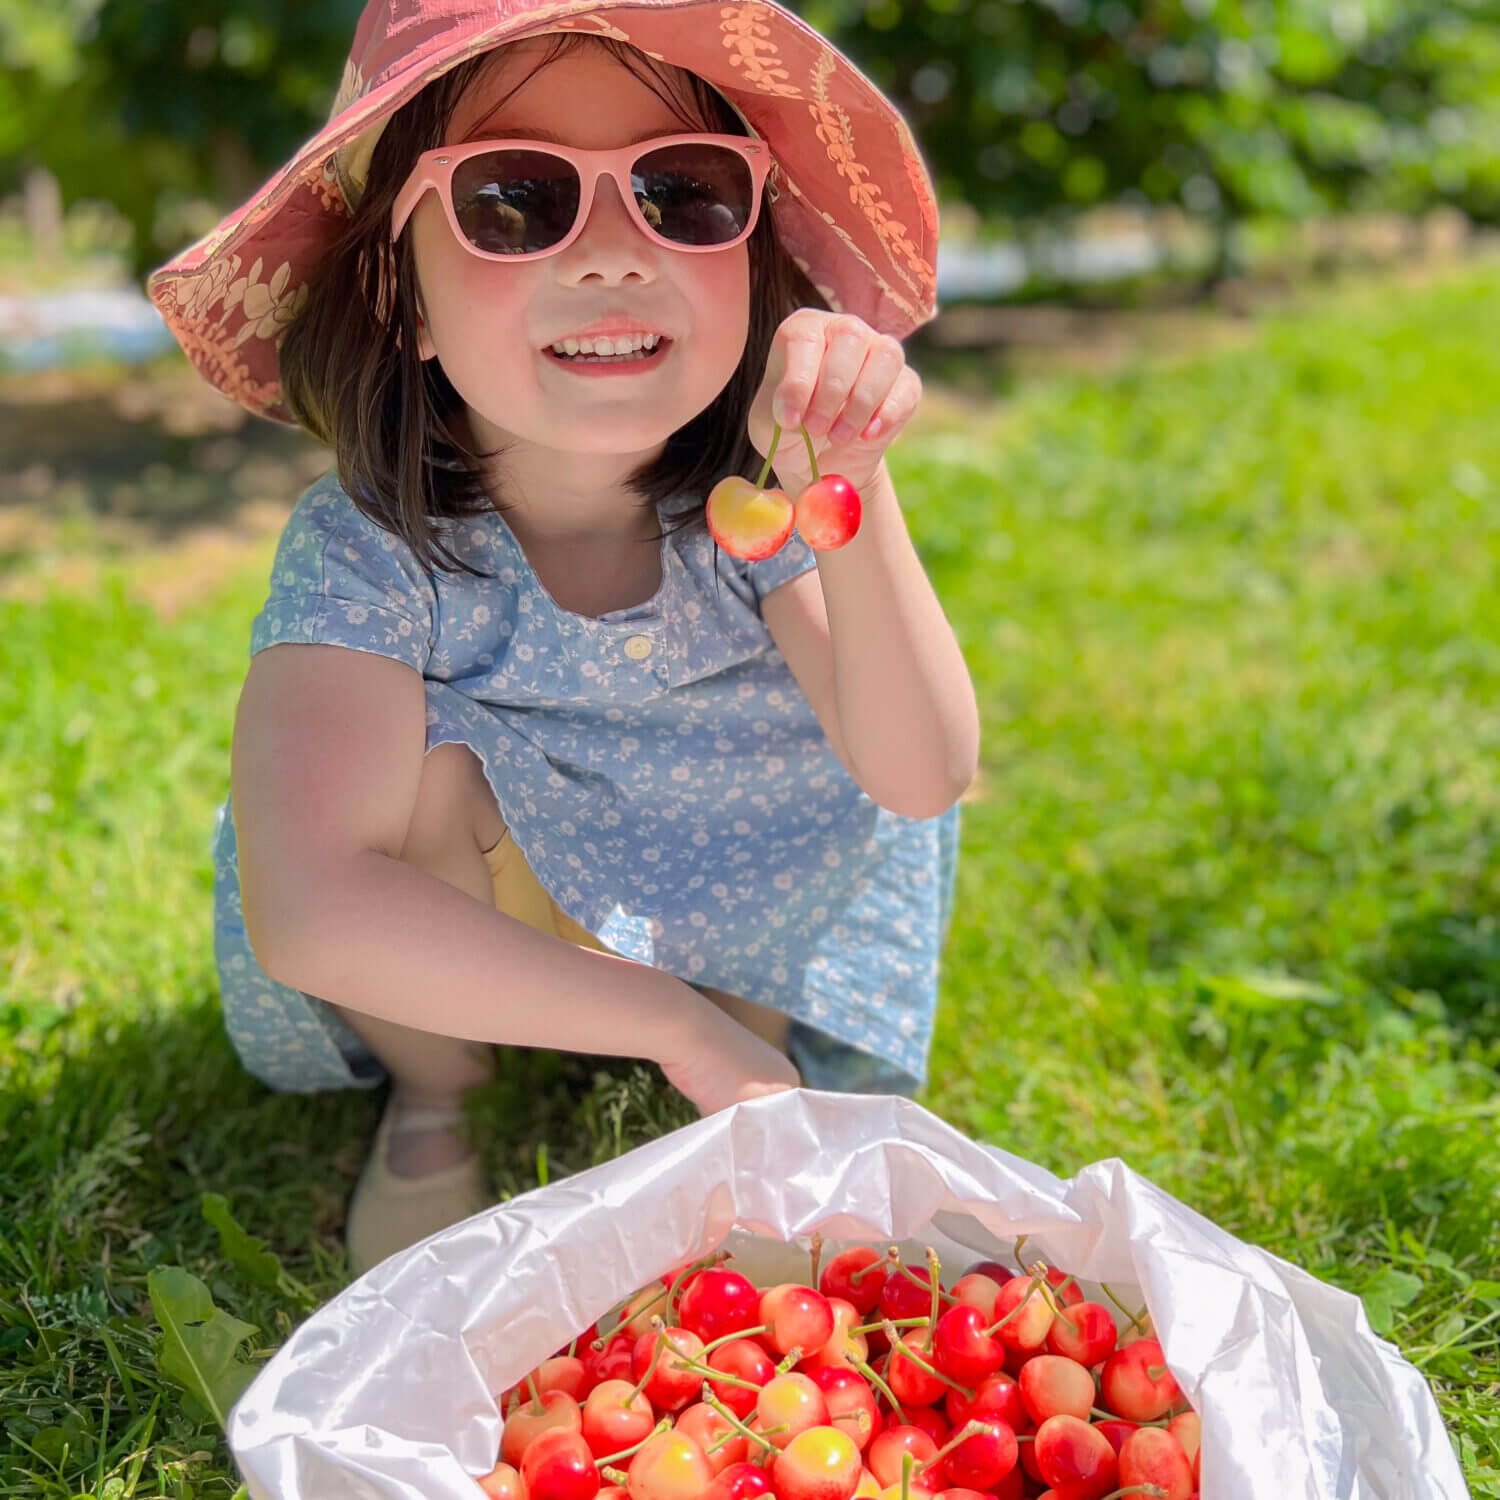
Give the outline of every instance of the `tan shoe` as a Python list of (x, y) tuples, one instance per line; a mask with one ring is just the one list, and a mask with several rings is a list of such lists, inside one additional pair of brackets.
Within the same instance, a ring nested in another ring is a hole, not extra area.
[(352, 1272), (358, 1277), (386, 1258), (494, 1204), (477, 1151), (455, 1165), (418, 1177), (399, 1176), (388, 1168), (390, 1138), (396, 1133), (450, 1129), (465, 1118), (462, 1109), (399, 1109), (388, 1103), (376, 1132), (372, 1148), (350, 1200), (345, 1229), (346, 1250)]

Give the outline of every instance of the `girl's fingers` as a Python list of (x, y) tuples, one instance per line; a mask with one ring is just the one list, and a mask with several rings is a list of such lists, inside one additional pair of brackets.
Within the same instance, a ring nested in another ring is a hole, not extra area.
[[(809, 320), (798, 320), (794, 313), (777, 331), (775, 338), (783, 363), (773, 408), (775, 419), (785, 428), (795, 428), (799, 421), (804, 421), (817, 383), (825, 349), (825, 342), (820, 326)], [(773, 364), (777, 355), (773, 351)]]
[(904, 350), (893, 338), (877, 337), (870, 346), (864, 365), (830, 433), (832, 440), (841, 445), (862, 437), (865, 428), (876, 413), (890, 398), (906, 368)]

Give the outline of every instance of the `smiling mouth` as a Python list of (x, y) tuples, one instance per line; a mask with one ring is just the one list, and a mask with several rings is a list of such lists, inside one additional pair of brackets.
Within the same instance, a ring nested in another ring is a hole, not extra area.
[(552, 362), (565, 366), (649, 364), (657, 362), (673, 344), (673, 340), (663, 336), (653, 349), (636, 351), (623, 354), (602, 356), (593, 354), (559, 355), (549, 345), (542, 351)]

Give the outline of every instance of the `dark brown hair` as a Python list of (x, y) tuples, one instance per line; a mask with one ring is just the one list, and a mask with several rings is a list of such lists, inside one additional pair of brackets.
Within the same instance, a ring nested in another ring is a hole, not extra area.
[[(388, 232), (393, 201), (419, 154), (442, 144), (457, 104), (495, 55), (490, 52), (465, 61), (435, 80), (387, 121), (372, 154), (366, 186), (347, 224), (311, 278), (305, 309), (283, 338), (279, 360), (284, 401), (300, 425), (334, 449), (339, 484), (368, 517), (403, 540), (425, 568), (487, 576), (444, 547), (435, 522), (510, 508), (487, 487), (481, 464), (499, 453), (478, 453), (465, 442), (462, 399), (435, 359), (419, 357), (415, 268), (410, 233), (391, 246)], [(782, 247), (775, 233), (769, 203), (765, 201), (747, 245), (751, 291), (746, 345), (738, 368), (712, 404), (667, 439), (662, 456), (632, 473), (625, 482), (647, 508), (677, 493), (699, 496), (679, 524), (701, 527), (708, 490), (731, 473), (755, 479), (764, 463), (746, 434), (749, 408), (763, 378), (774, 330), (799, 305), (827, 309), (827, 304)], [(695, 119), (682, 116), (689, 129), (744, 136), (744, 124), (720, 94), (696, 74), (686, 73)], [(609, 37), (555, 34), (539, 69), (581, 42), (605, 46), (679, 113), (683, 105), (664, 92), (642, 53)]]

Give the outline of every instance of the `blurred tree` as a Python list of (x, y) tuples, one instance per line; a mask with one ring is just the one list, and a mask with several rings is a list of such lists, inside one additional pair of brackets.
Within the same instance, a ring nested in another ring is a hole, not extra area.
[(325, 120), (362, 0), (0, 0), (0, 192), (16, 191), (29, 170), (42, 164), (58, 177), (65, 199), (98, 198), (114, 204), (135, 229), (134, 273), (139, 275), (212, 225), (221, 210), (242, 201)]
[[(987, 218), (1035, 221), (1106, 203), (1175, 205), (1226, 230), (1243, 215), (1299, 216), (1379, 207), (1411, 212), (1450, 202), (1480, 221), (1500, 221), (1500, 0), (792, 0), (792, 7), (832, 38), (904, 109), (946, 198), (964, 198)], [(0, 192), (16, 192), (30, 169), (43, 164), (57, 176), (66, 202), (92, 196), (114, 202), (135, 226), (138, 272), (210, 227), (219, 210), (243, 200), (325, 119), (361, 2), (340, 0), (0, 0)]]
[(1416, 211), (1446, 201), (1485, 221), (1500, 220), (1500, 0), (807, 0), (797, 6), (809, 23), (833, 35), (878, 85), (899, 100), (947, 196), (962, 197), (987, 217), (1037, 219), (1105, 203), (1170, 204), (1223, 225), (1248, 214), (1297, 217), (1359, 207)]

